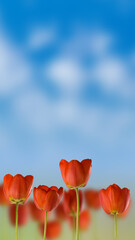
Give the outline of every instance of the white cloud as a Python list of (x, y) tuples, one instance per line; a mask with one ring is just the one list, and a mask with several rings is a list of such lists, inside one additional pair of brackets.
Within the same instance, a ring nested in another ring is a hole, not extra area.
[(122, 96), (127, 97), (133, 97), (134, 93), (135, 86), (132, 81), (132, 80), (135, 76), (134, 77), (129, 67), (129, 63), (123, 59), (122, 59), (115, 57), (108, 56), (108, 57), (102, 59), (96, 63), (90, 74), (94, 80), (98, 82), (100, 87), (104, 89), (108, 92), (111, 92), (119, 94)]
[(80, 65), (75, 61), (71, 59), (63, 57), (64, 58), (60, 57), (62, 58), (57, 58), (53, 60), (46, 66), (45, 65), (44, 73), (45, 77), (47, 77), (61, 88), (65, 91), (70, 91), (72, 92), (78, 90), (80, 87), (80, 85), (84, 76), (84, 72), (81, 69)]
[(17, 89), (21, 87), (26, 83), (29, 81), (30, 75), (30, 67), (26, 60), (24, 58), (20, 51), (18, 50), (16, 46), (9, 41), (7, 36), (2, 32), (1, 34), (0, 45), (0, 56), (1, 54), (0, 61), (0, 94), (4, 95), (7, 94), (8, 94)]
[(28, 41), (28, 47), (32, 49), (38, 50), (49, 45), (51, 43), (56, 39), (56, 34), (54, 28), (46, 27), (39, 27), (37, 28), (32, 30), (32, 32), (30, 34)]
[(25, 93), (20, 95), (14, 103), (14, 110), (19, 118), (19, 121), (21, 121), (21, 123), (36, 131), (42, 132), (43, 131), (50, 130), (50, 129), (52, 125), (52, 113), (53, 109), (51, 103), (47, 100), (45, 96), (41, 94), (41, 92), (32, 89), (25, 92)]

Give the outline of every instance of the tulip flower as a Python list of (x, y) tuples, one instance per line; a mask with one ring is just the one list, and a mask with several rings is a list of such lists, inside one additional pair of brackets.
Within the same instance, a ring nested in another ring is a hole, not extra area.
[(61, 187), (58, 189), (57, 187), (53, 186), (49, 188), (49, 187), (42, 185), (38, 186), (38, 188), (34, 187), (33, 192), (34, 202), (38, 209), (45, 211), (45, 215), (44, 232), (44, 240), (46, 239), (46, 235), (47, 219), (47, 212), (50, 211), (51, 211), (56, 208), (59, 204), (63, 194), (63, 188)]
[[(18, 210), (18, 224), (19, 226), (23, 226), (27, 224), (28, 218), (28, 206), (27, 204), (25, 205), (19, 205)], [(16, 223), (16, 206), (14, 205), (9, 205), (9, 210), (8, 208), (9, 212), (9, 218), (12, 225), (15, 225)]]
[(5, 198), (5, 194), (3, 188), (3, 184), (1, 184), (0, 187), (0, 205), (8, 205), (9, 203), (6, 197)]
[(76, 226), (76, 240), (79, 240), (79, 195), (78, 188), (85, 187), (87, 184), (91, 174), (92, 166), (92, 160), (90, 159), (85, 159), (80, 162), (77, 160), (72, 160), (69, 162), (65, 161), (67, 160), (62, 159), (59, 164), (63, 180), (68, 188), (74, 189), (76, 190), (77, 202), (77, 209)]
[(99, 194), (99, 191), (94, 189), (87, 189), (84, 193), (85, 198), (87, 206), (96, 210), (98, 210), (101, 206)]
[[(60, 222), (59, 222), (55, 220), (48, 222), (47, 225), (46, 237), (47, 239), (51, 239), (58, 238), (60, 236), (62, 228), (61, 229), (61, 225)], [(40, 224), (40, 231), (43, 237), (44, 233), (44, 224)]]
[(115, 238), (117, 238), (117, 215), (121, 214), (125, 212), (129, 206), (130, 202), (130, 190), (126, 188), (121, 189), (118, 185), (114, 184), (112, 185), (111, 185), (106, 189), (104, 189), (100, 190), (100, 196), (101, 204), (103, 209), (107, 214), (111, 214), (114, 215), (115, 225)]
[(18, 208), (19, 204), (25, 204), (28, 199), (30, 195), (32, 190), (33, 176), (29, 175), (25, 176), (25, 177), (19, 174), (13, 176), (9, 174), (8, 174), (4, 176), (3, 187), (5, 195), (8, 201), (13, 204), (16, 204), (16, 240), (18, 240)]

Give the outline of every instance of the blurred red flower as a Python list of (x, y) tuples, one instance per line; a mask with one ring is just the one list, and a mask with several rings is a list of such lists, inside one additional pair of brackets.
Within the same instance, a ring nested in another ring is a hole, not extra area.
[(7, 201), (7, 197), (6, 199), (5, 194), (3, 188), (3, 184), (1, 184), (0, 187), (0, 205), (7, 205), (10, 203)]
[(84, 194), (87, 206), (94, 209), (99, 209), (101, 206), (99, 194), (99, 191), (94, 189), (89, 189), (85, 191)]
[[(79, 229), (83, 231), (87, 230), (90, 224), (91, 220), (90, 212), (88, 210), (84, 210), (80, 213), (79, 218)], [(69, 217), (68, 219), (71, 227), (73, 227), (73, 217)], [(75, 223), (76, 225), (76, 221), (75, 219)]]
[(29, 210), (30, 215), (33, 220), (41, 222), (44, 222), (45, 216), (45, 211), (43, 211), (36, 207), (35, 203), (31, 200), (28, 204)]
[[(73, 189), (74, 190), (64, 191), (63, 202), (63, 206), (66, 214), (69, 215), (75, 215), (77, 211), (77, 202), (76, 195), (76, 191)], [(79, 210), (80, 212), (82, 208), (83, 198), (82, 192), (80, 189), (79, 192)]]
[(24, 177), (22, 175), (18, 174), (14, 176), (8, 174), (4, 176), (3, 187), (5, 195), (7, 198), (9, 202), (16, 204), (16, 203), (21, 204), (25, 203), (28, 199), (30, 195), (32, 190), (33, 176), (29, 175), (28, 175)]
[(50, 211), (56, 208), (59, 204), (63, 194), (63, 188), (61, 187), (58, 189), (57, 187), (53, 186), (49, 188), (49, 187), (43, 185), (39, 185), (41, 186), (38, 186), (38, 188), (34, 187), (33, 192), (34, 202), (37, 207), (41, 210)]
[(100, 190), (100, 196), (101, 204), (104, 210), (107, 214), (121, 214), (125, 212), (129, 206), (130, 202), (130, 190), (126, 188), (121, 189), (118, 185), (114, 184), (112, 185), (111, 185), (106, 189), (104, 189)]
[(55, 210), (55, 214), (57, 218), (57, 219), (61, 220), (65, 220), (67, 218), (67, 214), (66, 214), (64, 209), (63, 202), (62, 203), (61, 202)]
[(92, 160), (90, 159), (85, 159), (80, 162), (77, 160), (72, 160), (69, 162), (65, 161), (67, 160), (62, 159), (59, 164), (62, 176), (63, 179), (68, 188), (78, 188), (86, 186), (87, 183), (90, 177), (91, 172), (92, 168)]
[[(26, 205), (19, 205), (18, 208), (18, 225), (21, 226), (26, 225), (28, 220), (28, 206)], [(16, 225), (16, 205), (12, 204), (13, 205), (9, 205), (9, 219), (12, 225)]]
[[(55, 220), (53, 221), (51, 221), (47, 223), (47, 225), (46, 238), (50, 239), (57, 238), (60, 236), (62, 228), (60, 222), (59, 222)], [(40, 224), (40, 231), (43, 237), (44, 233), (44, 224)]]

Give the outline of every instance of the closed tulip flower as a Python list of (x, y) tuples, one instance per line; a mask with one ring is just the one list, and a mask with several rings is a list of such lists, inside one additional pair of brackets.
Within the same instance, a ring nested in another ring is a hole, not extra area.
[(45, 211), (45, 219), (44, 236), (44, 240), (46, 239), (47, 216), (47, 212), (50, 211), (51, 211), (56, 208), (59, 204), (63, 194), (63, 188), (61, 187), (58, 189), (57, 187), (53, 186), (49, 188), (49, 187), (43, 185), (39, 185), (37, 189), (36, 186), (33, 190), (33, 194), (35, 205), (41, 210)]
[(117, 215), (121, 214), (125, 212), (129, 206), (130, 202), (130, 190), (126, 188), (121, 189), (118, 185), (114, 184), (112, 185), (111, 185), (106, 189), (104, 189), (100, 190), (100, 196), (101, 204), (104, 210), (107, 214), (112, 214), (114, 215), (115, 223), (115, 236), (117, 239)]
[(32, 190), (33, 176), (29, 175), (25, 176), (25, 177), (20, 174), (13, 176), (9, 174), (8, 174), (4, 176), (3, 187), (5, 195), (9, 202), (13, 204), (16, 204), (16, 240), (18, 240), (18, 208), (19, 204), (25, 204), (28, 199), (30, 195)]
[(72, 160), (69, 162), (63, 159), (62, 159), (59, 164), (63, 180), (68, 188), (74, 189), (76, 190), (77, 208), (76, 228), (76, 240), (79, 240), (79, 195), (78, 188), (81, 188), (86, 186), (90, 177), (92, 168), (92, 160), (90, 159), (85, 159), (80, 162), (77, 160)]
[(77, 160), (72, 160), (69, 162), (65, 161), (67, 160), (62, 159), (59, 164), (62, 176), (63, 179), (68, 188), (78, 188), (86, 186), (87, 183), (90, 177), (92, 168), (92, 160), (90, 159), (85, 159), (80, 162)]
[(32, 190), (33, 176), (29, 175), (28, 175), (24, 177), (22, 175), (18, 174), (14, 176), (8, 174), (4, 176), (3, 186), (5, 194), (5, 195), (10, 203), (16, 204), (21, 204), (25, 203), (28, 199), (30, 195)]

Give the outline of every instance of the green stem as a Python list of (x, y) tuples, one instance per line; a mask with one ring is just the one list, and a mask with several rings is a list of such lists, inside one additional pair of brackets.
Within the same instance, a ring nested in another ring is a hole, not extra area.
[(115, 212), (114, 216), (115, 228), (115, 239), (117, 239), (117, 214)]
[(76, 188), (76, 192), (77, 202), (77, 211), (76, 224), (76, 240), (79, 240), (79, 193), (78, 188)]
[(16, 240), (18, 240), (18, 203), (16, 203)]
[(47, 224), (47, 211), (45, 211), (45, 216), (44, 229), (44, 240), (46, 240), (46, 236)]
[(72, 236), (72, 240), (75, 240), (75, 223), (76, 217), (75, 219), (75, 214), (73, 214), (73, 223)]

